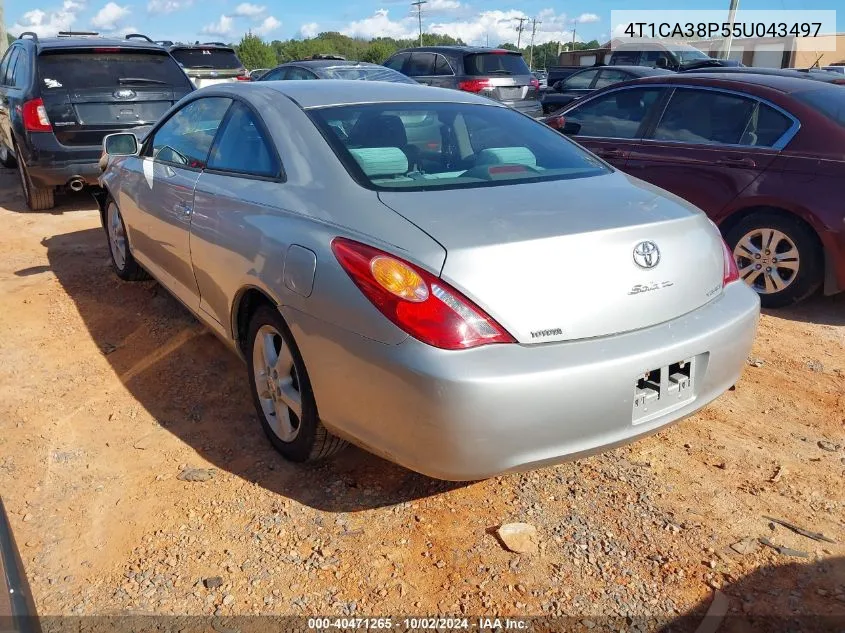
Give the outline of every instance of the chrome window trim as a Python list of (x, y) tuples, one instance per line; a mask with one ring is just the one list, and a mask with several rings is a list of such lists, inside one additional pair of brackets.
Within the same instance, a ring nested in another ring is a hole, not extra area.
[(602, 140), (627, 141), (651, 141), (668, 144), (691, 145), (703, 147), (718, 147), (752, 149), (773, 149), (779, 151), (783, 150), (800, 130), (801, 124), (797, 118), (783, 108), (762, 97), (739, 91), (718, 87), (683, 84), (650, 83), (618, 87), (604, 93), (581, 100), (571, 108), (561, 113), (565, 118), (567, 113), (598, 98), (618, 91), (642, 88), (658, 88), (671, 90), (657, 121), (658, 126), (674, 93), (678, 88), (715, 92), (734, 95), (764, 104), (785, 116), (792, 121), (791, 125), (774, 144), (763, 146), (736, 144), (710, 143), (697, 143), (686, 141), (679, 141), (665, 140), (643, 137), (636, 138), (580, 136), (580, 138)]

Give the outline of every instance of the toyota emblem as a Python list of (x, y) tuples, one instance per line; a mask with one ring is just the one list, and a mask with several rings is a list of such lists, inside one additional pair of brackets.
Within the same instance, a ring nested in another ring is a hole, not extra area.
[(650, 269), (658, 265), (660, 258), (660, 251), (657, 245), (651, 241), (644, 241), (637, 244), (633, 251), (633, 258), (635, 263), (641, 268)]

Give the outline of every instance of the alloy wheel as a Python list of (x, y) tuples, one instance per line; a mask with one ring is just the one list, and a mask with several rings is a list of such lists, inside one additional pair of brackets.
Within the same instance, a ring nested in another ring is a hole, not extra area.
[(786, 234), (778, 230), (769, 228), (758, 228), (750, 231), (741, 238), (734, 249), (734, 255), (741, 278), (758, 293), (766, 295), (783, 291), (794, 282), (799, 272), (800, 256), (795, 242)]
[(299, 383), (292, 353), (277, 329), (271, 325), (264, 325), (258, 331), (255, 337), (253, 347), (253, 366), (257, 393), (264, 417), (274, 434), (283, 442), (292, 442), (299, 434), (302, 411), (302, 400), (299, 388)]
[(124, 271), (126, 260), (126, 241), (125, 228), (119, 211), (116, 205), (112, 201), (109, 205), (107, 213), (107, 227), (110, 246), (114, 262), (119, 271)]

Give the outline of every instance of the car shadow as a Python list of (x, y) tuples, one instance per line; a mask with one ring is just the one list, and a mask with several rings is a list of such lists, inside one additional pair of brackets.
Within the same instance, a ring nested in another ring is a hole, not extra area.
[(824, 296), (820, 293), (798, 304), (780, 309), (768, 309), (763, 312), (773, 317), (824, 325), (841, 326), (845, 325), (845, 292), (830, 296)]
[(467, 485), (430, 479), (352, 447), (330, 459), (315, 464), (297, 465), (285, 461), (271, 446), (264, 435), (252, 405), (244, 363), (201, 325), (183, 306), (156, 282), (121, 282), (111, 270), (105, 236), (100, 228), (67, 233), (44, 239), (50, 268), (73, 301), (91, 336), (126, 389), (155, 418), (159, 425), (193, 448), (203, 458), (216, 467), (314, 508), (331, 512), (348, 512), (394, 505), (437, 494)]
[(0, 168), (0, 206), (9, 211), (16, 213), (61, 215), (67, 212), (82, 211), (89, 211), (92, 207), (92, 189), (88, 188), (78, 192), (66, 190), (56, 192), (54, 208), (44, 211), (33, 211), (27, 208), (16, 169), (10, 169)]
[(845, 628), (845, 557), (834, 557), (807, 563), (788, 563), (762, 566), (747, 575), (727, 583), (711, 596), (680, 616), (660, 626), (649, 628), (664, 633), (767, 633), (775, 631), (786, 631), (824, 633), (841, 633)]

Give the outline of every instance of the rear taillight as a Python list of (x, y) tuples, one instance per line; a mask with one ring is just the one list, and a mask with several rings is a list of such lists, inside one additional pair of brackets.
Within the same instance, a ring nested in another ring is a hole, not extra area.
[(459, 82), (458, 86), (459, 90), (475, 93), (481, 92), (483, 90), (490, 87), (490, 79), (474, 79)]
[(343, 238), (335, 238), (332, 242), (332, 249), (340, 264), (361, 291), (385, 317), (411, 336), (427, 344), (441, 349), (458, 350), (494, 343), (515, 343), (514, 339), (504, 329), (482, 310), (459, 292), (432, 274), (399, 258), (364, 244)]
[(558, 131), (563, 131), (565, 124), (565, 117), (561, 115), (554, 115), (549, 117), (543, 118), (541, 121), (548, 126)]
[(245, 75), (239, 75), (235, 78), (239, 81), (251, 81), (251, 79), (248, 75), (244, 74)]
[(727, 244), (722, 239), (723, 255), (723, 287), (731, 283), (739, 280), (739, 273), (735, 259)]
[(24, 127), (26, 131), (37, 132), (47, 132), (52, 131), (52, 127), (42, 100), (40, 97), (23, 103), (21, 110)]
[(845, 85), (845, 79), (833, 79), (831, 83), (838, 85)]
[(540, 85), (539, 81), (537, 78), (533, 78), (530, 80), (530, 84), (535, 90), (539, 91)]

